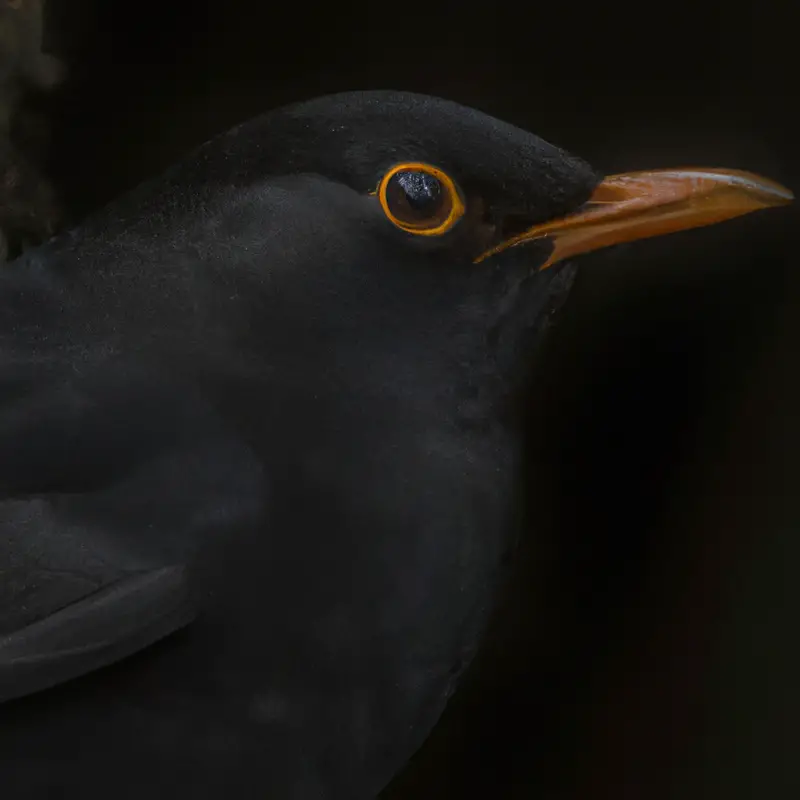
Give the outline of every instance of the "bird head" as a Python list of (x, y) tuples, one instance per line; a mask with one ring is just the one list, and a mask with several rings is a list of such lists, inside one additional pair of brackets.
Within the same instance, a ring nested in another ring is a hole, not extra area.
[[(72, 290), (70, 302), (57, 301), (64, 330), (89, 329), (105, 354), (111, 348), (170, 347), (182, 366), (195, 357), (230, 362), (231, 352), (265, 374), (301, 368), (326, 375), (336, 387), (356, 374), (380, 387), (400, 385), (424, 372), (475, 383), (476, 368), (504, 383), (553, 299), (569, 282), (555, 265), (599, 247), (711, 223), (791, 200), (789, 190), (750, 173), (718, 169), (674, 169), (603, 177), (583, 161), (525, 131), (449, 101), (411, 93), (370, 91), (333, 95), (280, 109), (230, 130), (207, 143), (161, 177), (139, 188), (51, 246), (55, 265), (66, 257), (71, 266), (60, 271)], [(79, 319), (69, 321), (70, 308), (78, 310)]]
[(262, 298), (261, 313), (282, 321), (288, 336), (334, 340), (343, 329), (352, 332), (363, 352), (370, 341), (419, 339), (428, 343), (424, 353), (463, 342), (462, 354), (479, 350), (489, 335), (510, 362), (517, 358), (526, 332), (536, 327), (551, 296), (568, 283), (553, 267), (592, 249), (712, 223), (791, 200), (791, 192), (768, 180), (742, 171), (698, 168), (648, 171), (604, 177), (588, 164), (528, 132), (452, 102), (413, 93), (370, 91), (328, 96), (281, 109), (237, 127), (208, 143), (170, 173), (150, 196), (161, 231), (169, 217), (181, 218), (171, 231), (203, 243), (203, 256), (219, 265), (217, 274), (254, 283), (252, 296)]

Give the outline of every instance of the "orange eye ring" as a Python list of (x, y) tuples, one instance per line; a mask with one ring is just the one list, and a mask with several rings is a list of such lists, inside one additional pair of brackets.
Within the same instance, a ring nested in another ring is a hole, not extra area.
[[(406, 162), (394, 166), (382, 177), (376, 192), (385, 215), (397, 227), (407, 232), (424, 236), (440, 236), (452, 229), (465, 212), (465, 206), (455, 182), (442, 170), (422, 162)], [(415, 191), (425, 208), (416, 208), (412, 202), (418, 198), (412, 197)]]

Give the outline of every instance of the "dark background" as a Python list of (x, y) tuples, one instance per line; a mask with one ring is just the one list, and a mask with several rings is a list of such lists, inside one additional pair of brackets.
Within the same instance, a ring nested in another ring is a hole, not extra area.
[[(531, 402), (530, 493), (537, 504), (537, 526), (524, 540), (487, 644), (431, 740), (385, 795), (393, 800), (463, 796), (573, 800), (604, 798), (800, 798), (800, 657), (795, 643), (800, 597), (800, 527), (797, 351), (800, 344), (800, 276), (795, 255), (798, 210), (792, 207), (585, 257), (577, 286), (546, 346)], [(357, 88), (405, 88), (450, 97), (531, 129), (609, 172), (682, 165), (748, 168), (799, 189), (796, 40), (788, 2), (622, 4), (618, 3), (474, 5), (377, 4), (274, 4), (261, 1), (129, 3), (93, 0), (50, 0), (49, 47), (68, 63), (71, 79), (50, 102), (53, 139), (49, 171), (73, 220), (131, 187), (213, 134), (271, 107), (332, 91)]]

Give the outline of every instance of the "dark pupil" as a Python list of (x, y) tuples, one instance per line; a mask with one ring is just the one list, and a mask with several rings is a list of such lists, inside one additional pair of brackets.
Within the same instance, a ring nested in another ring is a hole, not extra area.
[(425, 172), (417, 171), (397, 172), (390, 180), (387, 194), (392, 212), (403, 221), (414, 222), (425, 222), (437, 216), (443, 204), (443, 193), (440, 181), (435, 177)]

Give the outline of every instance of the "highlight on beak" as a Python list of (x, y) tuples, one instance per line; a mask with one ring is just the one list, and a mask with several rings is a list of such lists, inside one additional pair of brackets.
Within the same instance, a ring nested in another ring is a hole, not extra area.
[(536, 225), (488, 250), (479, 257), (477, 262), (508, 248), (546, 237), (552, 241), (553, 249), (542, 269), (566, 258), (612, 245), (713, 224), (761, 209), (788, 204), (794, 199), (792, 192), (779, 184), (750, 172), (709, 168), (684, 168), (634, 172), (609, 176), (598, 185), (589, 201), (577, 212), (562, 218)]

